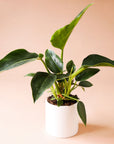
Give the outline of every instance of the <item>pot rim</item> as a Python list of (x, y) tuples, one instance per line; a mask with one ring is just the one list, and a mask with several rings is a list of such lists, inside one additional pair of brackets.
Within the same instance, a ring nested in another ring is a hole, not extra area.
[(48, 96), (45, 101), (47, 102), (45, 103), (47, 103), (52, 106), (60, 108), (61, 107), (71, 107), (78, 104), (77, 103), (77, 102), (71, 105), (66, 106), (68, 105), (63, 105), (59, 106), (55, 105), (52, 104), (47, 101), (48, 98)]

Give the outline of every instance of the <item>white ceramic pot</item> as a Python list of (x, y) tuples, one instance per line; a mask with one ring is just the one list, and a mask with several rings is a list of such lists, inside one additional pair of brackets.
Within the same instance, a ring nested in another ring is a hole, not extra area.
[(72, 105), (68, 106), (61, 106), (59, 107), (55, 105), (50, 104), (46, 99), (46, 105), (45, 109), (46, 115), (45, 114), (46, 129), (47, 133), (53, 136), (64, 138), (74, 136), (78, 131), (78, 126), (77, 109), (77, 105), (76, 103)]

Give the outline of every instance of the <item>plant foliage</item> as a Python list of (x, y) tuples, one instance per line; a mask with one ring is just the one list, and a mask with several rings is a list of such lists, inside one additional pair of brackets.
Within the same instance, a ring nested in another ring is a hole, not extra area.
[(108, 58), (101, 55), (96, 54), (92, 54), (86, 57), (83, 61), (81, 67), (77, 69), (77, 68), (73, 60), (69, 60), (67, 64), (66, 63), (66, 68), (64, 71), (63, 66), (64, 62), (63, 61), (63, 51), (66, 43), (73, 30), (78, 23), (81, 18), (86, 11), (92, 4), (89, 4), (75, 17), (73, 21), (67, 25), (61, 28), (54, 33), (51, 38), (51, 43), (54, 47), (59, 48), (61, 52), (61, 56), (59, 56), (53, 51), (48, 49), (45, 51), (45, 55), (41, 54), (31, 53), (24, 49), (18, 49), (11, 52), (3, 58), (0, 61), (0, 71), (3, 71), (11, 69), (24, 64), (32, 61), (37, 60), (41, 61), (46, 69), (47, 72), (33, 72), (26, 75), (32, 77), (31, 84), (33, 98), (34, 102), (42, 95), (44, 91), (50, 88), (52, 94), (57, 101), (58, 106), (60, 106), (63, 104), (63, 100), (75, 100), (77, 103), (77, 110), (80, 117), (83, 123), (86, 125), (86, 112), (85, 107), (83, 103), (79, 98), (73, 97), (71, 95), (72, 91), (76, 89), (77, 87), (81, 87), (84, 91), (86, 87), (91, 87), (93, 84), (87, 80), (96, 74), (101, 70), (95, 67), (103, 66), (107, 66), (114, 67), (114, 60), (112, 60)]

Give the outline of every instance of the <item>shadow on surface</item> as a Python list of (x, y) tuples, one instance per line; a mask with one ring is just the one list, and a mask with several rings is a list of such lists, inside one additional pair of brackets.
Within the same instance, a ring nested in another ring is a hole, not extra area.
[(101, 130), (107, 129), (107, 127), (105, 126), (95, 125), (91, 124), (87, 124), (86, 128), (83, 124), (79, 124), (79, 130), (77, 134), (76, 133), (77, 136), (80, 135), (87, 133), (89, 133)]

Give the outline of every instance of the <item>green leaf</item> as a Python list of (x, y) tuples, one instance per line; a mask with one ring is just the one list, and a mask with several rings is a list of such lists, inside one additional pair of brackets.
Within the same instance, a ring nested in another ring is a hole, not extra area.
[(86, 120), (87, 122), (86, 117), (86, 112), (84, 104), (82, 101), (79, 101), (77, 105), (77, 110), (79, 115), (81, 119), (84, 124), (85, 126), (86, 124)]
[(94, 85), (88, 81), (81, 81), (79, 84), (80, 86), (85, 87), (90, 87)]
[(106, 57), (96, 54), (94, 54), (87, 56), (83, 61), (82, 66), (88, 67), (99, 66), (109, 66), (114, 67), (114, 60), (112, 60)]
[(63, 100), (62, 99), (58, 99), (57, 101), (57, 105), (58, 107), (62, 105), (63, 105)]
[(95, 68), (88, 68), (86, 69), (80, 73), (75, 77), (76, 81), (84, 81), (91, 77), (100, 71), (99, 69)]
[(24, 64), (28, 62), (30, 62), (36, 60), (38, 57), (39, 56), (35, 53), (31, 53), (24, 49), (18, 49), (16, 50), (15, 50), (11, 52), (2, 59), (0, 61), (0, 71), (3, 71), (11, 69)]
[(56, 80), (56, 76), (52, 74), (50, 74), (43, 72), (37, 72), (32, 79), (31, 84), (32, 91), (33, 97), (34, 102), (41, 96), (46, 89), (50, 88), (55, 81)]
[(69, 77), (69, 73), (65, 74), (57, 74), (56, 77), (57, 75), (57, 80), (61, 80), (65, 79)]
[(34, 73), (29, 73), (26, 75), (24, 76), (28, 76), (32, 77), (36, 74)]
[(57, 55), (52, 51), (47, 49), (45, 53), (45, 62), (47, 66), (51, 71), (55, 73), (59, 73), (63, 71), (63, 63), (59, 56)]
[(61, 28), (55, 32), (52, 36), (50, 41), (53, 46), (60, 49), (64, 49), (64, 47), (70, 35), (74, 28), (77, 24), (83, 15), (86, 11), (92, 4), (90, 4), (84, 8), (75, 18), (71, 23)]
[(41, 59), (45, 56), (41, 53), (39, 53), (38, 58)]
[(68, 73), (72, 73), (71, 72), (73, 73), (76, 69), (76, 67), (73, 61), (71, 60), (67, 63), (66, 68)]

